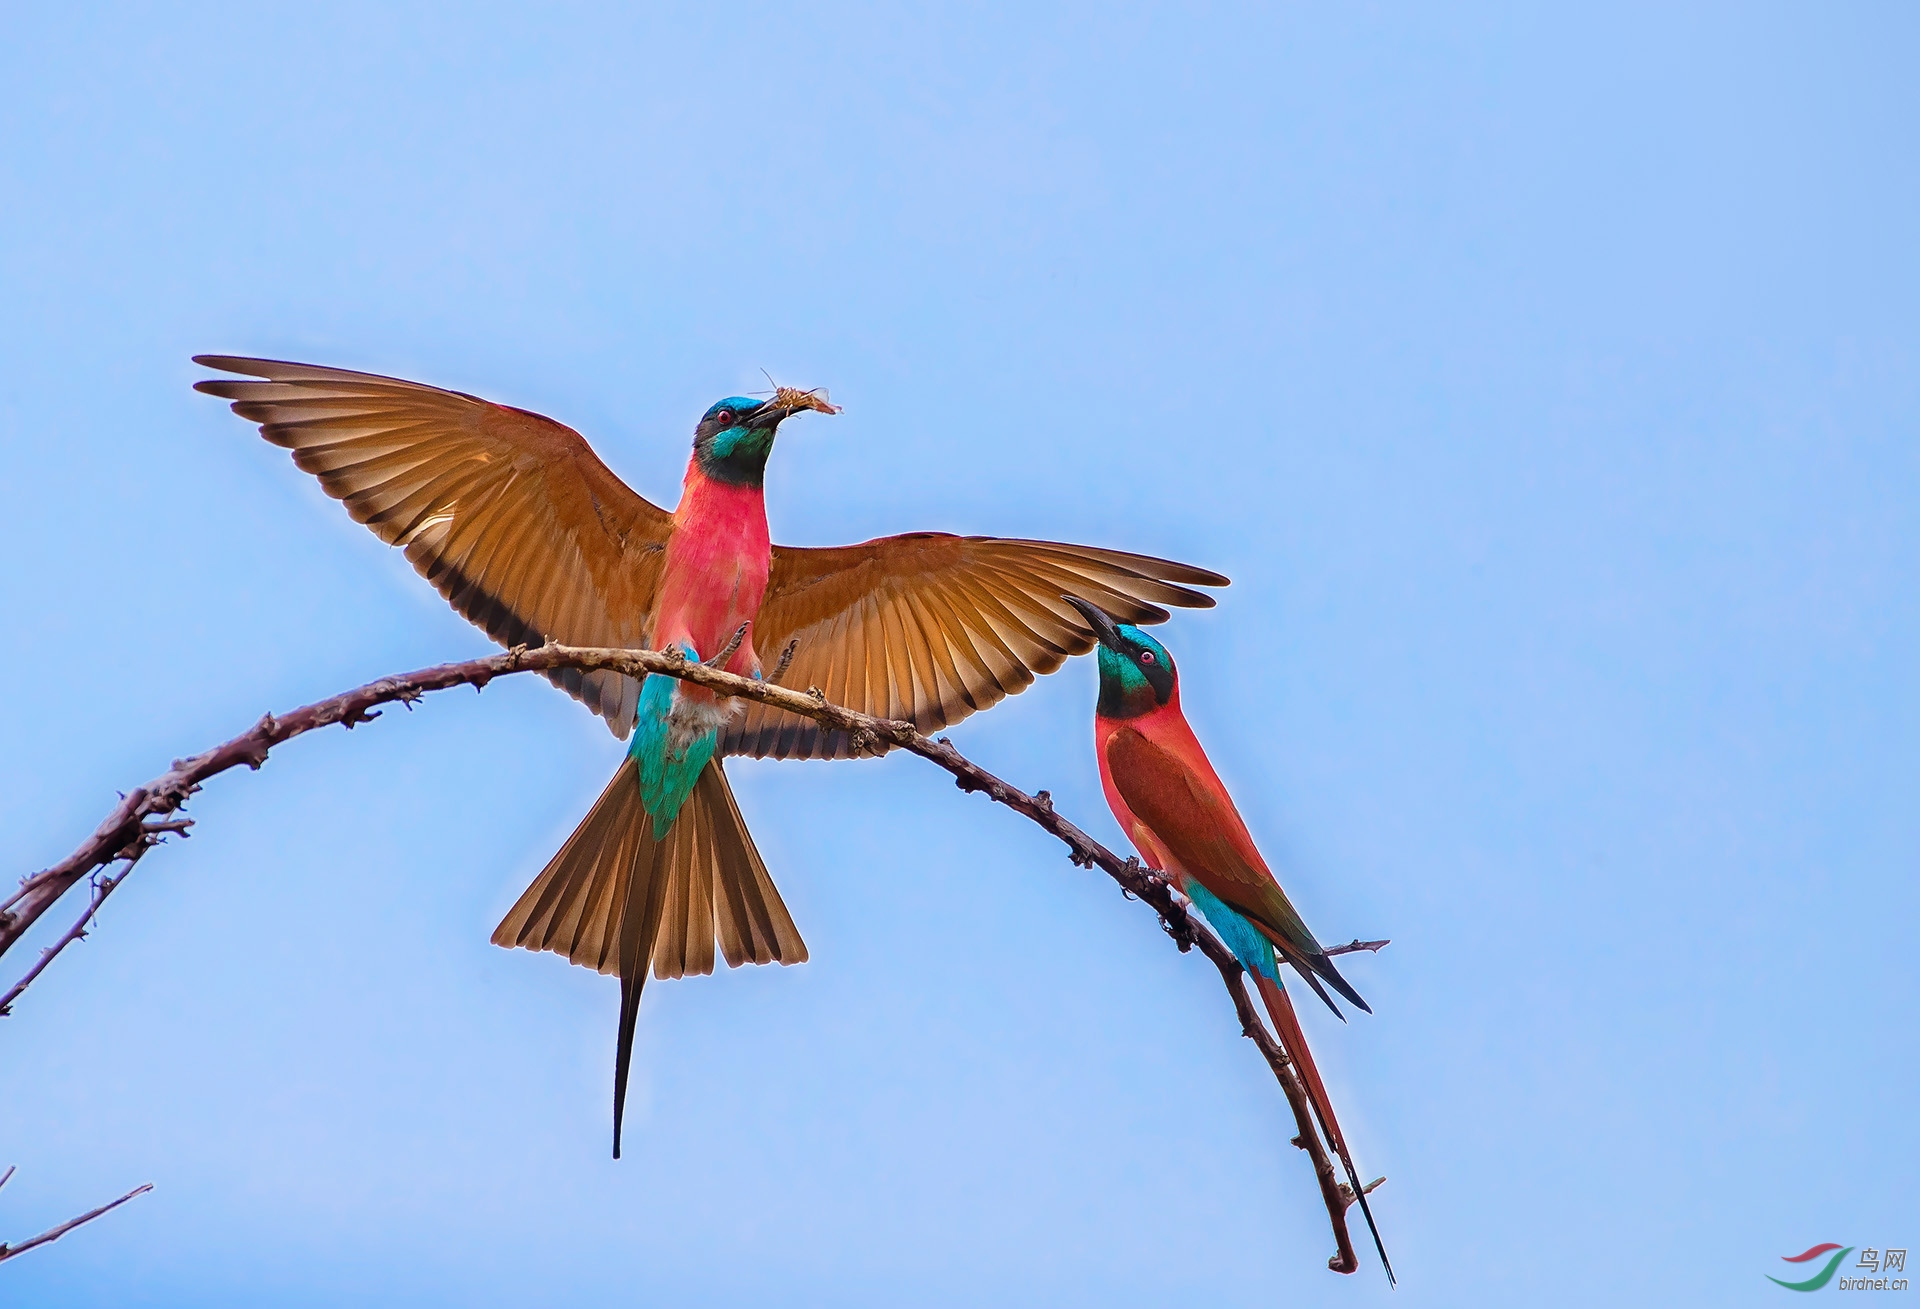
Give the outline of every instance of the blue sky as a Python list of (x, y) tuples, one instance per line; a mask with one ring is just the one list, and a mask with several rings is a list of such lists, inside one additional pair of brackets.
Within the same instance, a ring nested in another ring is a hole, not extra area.
[[(355, 732), (307, 738), (195, 801), (196, 833), (148, 861), (0, 1029), (1, 1236), (15, 1239), (149, 1179), (152, 1195), (0, 1271), (9, 1303), (222, 1306), (759, 1299), (778, 1304), (1752, 1304), (1809, 1244), (1918, 1245), (1920, 710), (1916, 19), (1897, 5), (995, 10), (339, 6), (37, 8), (12, 12), (0, 54), (0, 431), (5, 444), (0, 826), (20, 874), (68, 852), (123, 790), (258, 718), (388, 672), (486, 652), (487, 641), (193, 381), (192, 352), (258, 353), (400, 374), (542, 411), (579, 428), (638, 491), (672, 502), (697, 414), (762, 377), (829, 387), (846, 414), (793, 426), (767, 488), (776, 540), (819, 545), (923, 527), (1100, 542), (1200, 562), (1235, 578), (1218, 609), (1156, 629), (1182, 664), (1187, 712), (1316, 932), (1395, 941), (1346, 970), (1377, 1011), (1346, 1026), (1304, 1015), (1364, 1168), (1391, 1177), (1375, 1204), (1403, 1282), (1325, 1272), (1331, 1240), (1281, 1100), (1206, 966), (1045, 837), (914, 761), (736, 766), (739, 796), (814, 958), (649, 989), (624, 1161), (606, 1157), (615, 986), (552, 958), (490, 947), (487, 932), (596, 795), (620, 748), (578, 705), (531, 678), (444, 696)], [(1092, 666), (1083, 660), (953, 734), (962, 748), (1118, 846), (1091, 758)]]

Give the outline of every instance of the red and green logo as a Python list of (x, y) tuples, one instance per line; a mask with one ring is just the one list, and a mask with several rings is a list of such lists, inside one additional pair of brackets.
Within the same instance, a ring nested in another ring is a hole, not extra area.
[(1836, 1243), (1828, 1242), (1818, 1244), (1797, 1255), (1781, 1257), (1787, 1263), (1806, 1264), (1834, 1251), (1821, 1270), (1804, 1281), (1787, 1281), (1769, 1276), (1769, 1280), (1789, 1290), (1801, 1292), (1812, 1292), (1826, 1287), (1833, 1278), (1840, 1263), (1854, 1247), (1843, 1248)]

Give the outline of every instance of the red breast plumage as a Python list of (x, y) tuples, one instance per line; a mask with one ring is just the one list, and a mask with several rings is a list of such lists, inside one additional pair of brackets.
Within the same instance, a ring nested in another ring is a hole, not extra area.
[[(767, 588), (772, 550), (762, 487), (726, 483), (704, 475), (695, 459), (690, 461), (666, 545), (654, 613), (648, 625), (655, 646), (689, 644), (705, 658), (723, 648), (737, 628), (758, 619)], [(751, 626), (726, 667), (749, 676), (759, 665)], [(685, 685), (683, 693), (703, 689)]]

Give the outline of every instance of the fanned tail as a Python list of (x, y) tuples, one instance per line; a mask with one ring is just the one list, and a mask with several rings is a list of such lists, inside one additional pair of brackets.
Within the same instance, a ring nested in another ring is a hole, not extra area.
[(636, 760), (628, 756), (580, 825), (507, 914), (490, 939), (497, 945), (558, 952), (577, 964), (620, 976), (621, 994), (614, 1087), (614, 1157), (619, 1158), (625, 1099), (637, 1016), (648, 969), (662, 979), (713, 971), (716, 941), (728, 964), (805, 962), (808, 951), (751, 839), (717, 758), (707, 765), (671, 825), (661, 834), (642, 803)]
[(1363, 1187), (1340, 1128), (1329, 1096), (1313, 1059), (1290, 998), (1280, 983), (1256, 972), (1254, 976), (1283, 1046), (1300, 1073), (1323, 1135), (1340, 1158), (1355, 1198), (1362, 1211), (1391, 1284), (1397, 1283)]

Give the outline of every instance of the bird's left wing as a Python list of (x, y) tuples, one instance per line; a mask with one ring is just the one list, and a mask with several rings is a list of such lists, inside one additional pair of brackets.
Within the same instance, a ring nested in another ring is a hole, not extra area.
[[(194, 362), (263, 380), (212, 379), (195, 384), (197, 390), (233, 401), (234, 412), (259, 425), (266, 440), (292, 450), (294, 462), (385, 542), (403, 548), (408, 560), (458, 611), (504, 645), (541, 645), (548, 639), (584, 646), (642, 647), (671, 517), (623, 484), (574, 430), (540, 415), (422, 384), (339, 369), (250, 358), (199, 355)], [(606, 719), (617, 736), (625, 737), (638, 704), (638, 682), (619, 673), (557, 670), (548, 677)]]
[[(1124, 623), (1151, 624), (1168, 619), (1167, 606), (1210, 608), (1215, 601), (1191, 586), (1226, 586), (1225, 576), (1191, 566), (1115, 550), (1039, 541), (915, 533), (832, 549), (774, 548), (767, 594), (754, 631), (755, 649), (769, 661), (794, 641), (792, 662), (783, 685), (819, 688), (832, 702), (878, 716), (909, 721), (924, 732), (942, 728), (1021, 690), (1094, 644), (1084, 619), (1060, 597), (1068, 593), (1087, 598)], [(823, 730), (809, 719), (753, 703), (722, 734), (723, 753), (780, 758), (851, 757), (847, 734)]]
[(1366, 1002), (1339, 973), (1260, 856), (1236, 808), (1223, 789), (1196, 775), (1193, 769), (1165, 747), (1131, 727), (1122, 726), (1105, 743), (1110, 776), (1123, 801), (1185, 869), (1231, 907), (1256, 924), (1337, 1015), (1339, 1011), (1315, 979), (1315, 973), (1361, 1009), (1372, 1012)]

